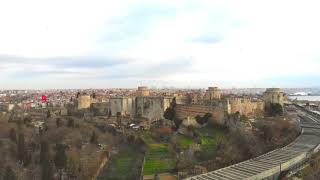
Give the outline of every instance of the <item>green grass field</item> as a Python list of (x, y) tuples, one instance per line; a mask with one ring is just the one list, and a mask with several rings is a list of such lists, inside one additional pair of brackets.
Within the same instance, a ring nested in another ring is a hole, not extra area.
[[(144, 133), (140, 135), (148, 145), (148, 149), (145, 155), (145, 159), (144, 170), (143, 175), (150, 175), (156, 172), (160, 173), (169, 171), (175, 167), (176, 159), (173, 157), (171, 157), (169, 145), (170, 144), (158, 142), (154, 139), (152, 137), (150, 133)], [(222, 128), (213, 126), (215, 127), (207, 127), (196, 129), (195, 130), (199, 135), (201, 143), (201, 149), (210, 157), (214, 157), (216, 150), (216, 146), (221, 140), (225, 138), (225, 130)], [(196, 139), (179, 134), (172, 136), (173, 140), (177, 142), (178, 146), (182, 149), (189, 149), (190, 145), (196, 143)]]
[(115, 155), (111, 157), (110, 161), (108, 163), (107, 167), (104, 171), (99, 177), (98, 179), (101, 180), (105, 180), (109, 179), (116, 180), (138, 179), (140, 174), (140, 168), (139, 168), (143, 160), (143, 155), (138, 153), (134, 151), (130, 148), (129, 147), (126, 151), (122, 151)]
[(183, 149), (185, 149), (189, 148), (190, 145), (194, 143), (194, 140), (191, 138), (187, 136), (181, 135), (180, 134), (176, 136), (175, 139), (180, 147)]
[(146, 154), (145, 158), (144, 171), (144, 175), (148, 175), (153, 174), (156, 172), (166, 172), (174, 168), (175, 162), (175, 161), (171, 156), (170, 158), (170, 153), (168, 148), (168, 144), (160, 143), (152, 143), (154, 144), (149, 144), (149, 148)]
[(198, 131), (201, 142), (201, 148), (208, 156), (209, 157), (214, 157), (218, 143), (222, 141), (225, 137), (226, 132), (225, 131), (223, 128), (218, 127), (214, 126), (215, 127), (206, 127), (198, 129), (197, 128), (197, 133)]

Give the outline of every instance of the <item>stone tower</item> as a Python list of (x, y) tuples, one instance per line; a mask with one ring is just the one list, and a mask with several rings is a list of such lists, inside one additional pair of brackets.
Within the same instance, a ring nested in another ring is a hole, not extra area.
[(137, 92), (137, 96), (149, 96), (150, 93), (148, 87), (144, 86), (139, 86)]
[(205, 100), (211, 100), (209, 101), (214, 100), (220, 100), (221, 98), (221, 92), (219, 88), (217, 87), (208, 87), (208, 89), (206, 91), (205, 96)]
[(280, 88), (267, 88), (265, 92), (263, 96), (264, 96), (265, 105), (267, 108), (271, 106), (271, 104), (277, 104), (277, 103), (281, 105), (282, 107), (284, 104), (284, 94), (281, 90)]
[(91, 102), (91, 96), (89, 95), (80, 95), (78, 98), (78, 109), (83, 109), (90, 108)]

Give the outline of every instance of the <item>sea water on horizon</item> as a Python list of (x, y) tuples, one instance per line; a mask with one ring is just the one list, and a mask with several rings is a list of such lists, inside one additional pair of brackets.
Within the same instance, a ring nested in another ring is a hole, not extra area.
[(288, 95), (289, 99), (293, 100), (297, 99), (298, 100), (313, 101), (320, 101), (320, 96), (289, 96)]

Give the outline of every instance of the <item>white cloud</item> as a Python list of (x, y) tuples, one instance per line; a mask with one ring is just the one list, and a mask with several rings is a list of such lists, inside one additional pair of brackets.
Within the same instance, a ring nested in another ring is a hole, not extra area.
[[(252, 0), (238, 1), (214, 1), (210, 0), (198, 1), (128, 1), (48, 1), (14, 1), (0, 2), (0, 55), (37, 58), (95, 56), (104, 57), (117, 57), (129, 59), (128, 63), (116, 67), (88, 69), (73, 67), (61, 69), (66, 72), (78, 72), (84, 74), (78, 77), (118, 76), (123, 70), (125, 75), (135, 74), (139, 71), (147, 72), (154, 67), (165, 68), (171, 64), (177, 68), (177, 73), (170, 73), (159, 70), (163, 74), (149, 75), (142, 73), (136, 77), (135, 82), (152, 78), (158, 81), (172, 81), (172, 85), (187, 86), (191, 83), (206, 86), (211, 82), (227, 86), (240, 85), (253, 86), (258, 85), (267, 86), (271, 83), (264, 80), (279, 77), (320, 75), (320, 53), (318, 47), (320, 47), (320, 24), (316, 22), (320, 16), (318, 9), (320, 2), (316, 1), (256, 1)], [(14, 74), (29, 66), (20, 64), (0, 63), (0, 74), (6, 76), (6, 81), (11, 81), (10, 75)], [(59, 72), (56, 66), (41, 64), (45, 72)], [(180, 59), (189, 59), (186, 69), (179, 69), (181, 65), (173, 62)], [(58, 77), (73, 77), (77, 79), (78, 75), (71, 73), (62, 74)], [(102, 80), (95, 79), (98, 85)], [(127, 82), (124, 77), (122, 83)]]
[(0, 2), (0, 20), (1, 24), (0, 35), (0, 53), (32, 57), (72, 56), (86, 55), (94, 50), (96, 38), (98, 35), (99, 29), (103, 27), (104, 23), (123, 11), (124, 5), (115, 1), (110, 6), (110, 2), (104, 1), (87, 1), (71, 0), (65, 1), (61, 0), (53, 1), (34, 0), (26, 1), (13, 0), (11, 1)]

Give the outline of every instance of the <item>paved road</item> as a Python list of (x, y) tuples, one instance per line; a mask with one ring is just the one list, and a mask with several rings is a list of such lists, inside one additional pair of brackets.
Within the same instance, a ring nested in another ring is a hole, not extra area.
[(235, 180), (244, 179), (248, 180), (263, 179), (273, 179), (279, 176), (280, 172), (289, 171), (295, 168), (301, 164), (307, 161), (310, 156), (315, 149), (320, 143), (320, 119), (314, 116), (301, 111), (300, 121), (300, 125), (302, 129), (302, 133), (297, 139), (287, 146), (283, 148), (272, 151), (268, 153), (252, 159), (233, 165), (214, 171), (207, 173), (188, 178), (185, 180)]

